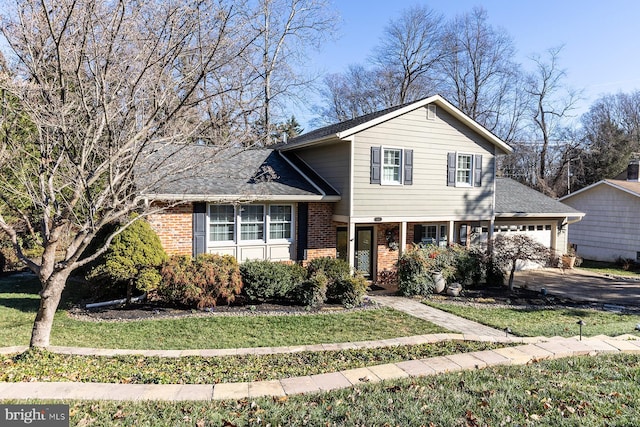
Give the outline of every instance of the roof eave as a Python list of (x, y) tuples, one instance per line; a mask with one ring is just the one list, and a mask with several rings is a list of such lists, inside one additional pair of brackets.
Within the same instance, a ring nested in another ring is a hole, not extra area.
[(151, 201), (172, 201), (195, 202), (211, 202), (228, 203), (247, 202), (270, 201), (305, 202), (317, 201), (328, 202), (336, 202), (341, 200), (341, 196), (335, 195), (243, 195), (233, 195), (197, 194), (150, 194), (141, 194), (141, 198)]
[(496, 219), (501, 218), (550, 218), (569, 217), (582, 218), (587, 214), (580, 212), (576, 212), (570, 213), (566, 212), (546, 213), (535, 213), (513, 212), (496, 212)]

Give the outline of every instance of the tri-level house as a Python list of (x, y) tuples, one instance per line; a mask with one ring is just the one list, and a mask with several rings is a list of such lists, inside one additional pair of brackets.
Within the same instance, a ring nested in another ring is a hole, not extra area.
[[(496, 178), (496, 157), (512, 152), (509, 146), (440, 96), (433, 97), (381, 111), (309, 132), (272, 148), (215, 152), (218, 160), (150, 191), (147, 197), (169, 203), (184, 202), (149, 218), (168, 252), (186, 254), (211, 253), (232, 254), (241, 261), (249, 259), (268, 259), (282, 261), (304, 261), (323, 256), (343, 258), (373, 281), (382, 271), (394, 268), (399, 255), (414, 243), (482, 245), (496, 233), (522, 232), (530, 234), (557, 252), (565, 252), (568, 223), (581, 219), (583, 213), (506, 178)], [(205, 156), (216, 147), (192, 146), (187, 154), (194, 158)]]

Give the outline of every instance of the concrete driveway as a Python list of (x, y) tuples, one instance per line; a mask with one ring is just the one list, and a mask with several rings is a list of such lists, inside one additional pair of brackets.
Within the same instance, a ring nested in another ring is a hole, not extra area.
[(636, 280), (610, 277), (578, 269), (547, 268), (535, 270), (520, 271), (515, 273), (514, 285), (540, 291), (541, 288), (546, 288), (548, 293), (577, 300), (583, 300), (607, 304), (640, 306), (640, 281)]

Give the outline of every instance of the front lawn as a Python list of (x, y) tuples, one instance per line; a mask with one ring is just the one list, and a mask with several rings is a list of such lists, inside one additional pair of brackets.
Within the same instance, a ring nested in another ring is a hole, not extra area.
[(615, 263), (594, 261), (588, 260), (584, 260), (581, 264), (579, 268), (589, 271), (601, 274), (605, 274), (614, 276), (618, 276), (640, 278), (640, 272), (637, 267), (635, 269), (633, 268), (626, 269), (626, 270), (619, 265)]
[(623, 314), (592, 309), (570, 308), (534, 308), (530, 309), (493, 307), (489, 304), (485, 307), (442, 303), (429, 301), (425, 304), (503, 331), (507, 326), (515, 336), (554, 336), (571, 337), (579, 334), (579, 327), (576, 322), (582, 320), (587, 324), (583, 326), (583, 335), (588, 336), (602, 335), (615, 336), (626, 334), (638, 334), (634, 327), (640, 322), (640, 316), (636, 314)]
[(430, 344), (397, 346), (370, 349), (357, 349), (334, 351), (302, 352), (286, 354), (252, 355), (213, 357), (188, 356), (177, 358), (164, 357), (120, 356), (111, 357), (99, 356), (63, 355), (35, 349), (0, 361), (0, 382), (59, 381), (96, 382), (144, 384), (212, 384), (226, 382), (243, 382), (269, 380), (325, 373), (382, 364), (468, 352), (495, 349), (505, 345), (480, 342), (448, 341)]
[(245, 399), (236, 401), (190, 402), (106, 402), (102, 401), (70, 402), (71, 425), (98, 426), (251, 426), (255, 425), (318, 426), (322, 425), (357, 426), (429, 426), (517, 426), (541, 425), (546, 426), (640, 426), (640, 356), (620, 354), (568, 358), (548, 361), (522, 366), (505, 366), (426, 377), (370, 384), (332, 392), (276, 398)]
[[(443, 332), (447, 331), (430, 323), (390, 309), (374, 309), (340, 313), (292, 316), (217, 316), (125, 322), (103, 322), (81, 321), (69, 317), (66, 310), (59, 310), (56, 315), (51, 336), (51, 345), (108, 348), (137, 349), (206, 349), (297, 345), (372, 340)], [(39, 301), (37, 281), (31, 276), (8, 276), (0, 279), (0, 346), (28, 345), (32, 327)]]

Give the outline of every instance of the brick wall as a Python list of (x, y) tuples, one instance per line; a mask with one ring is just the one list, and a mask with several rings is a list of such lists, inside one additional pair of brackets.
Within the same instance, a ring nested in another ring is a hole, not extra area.
[(148, 220), (153, 229), (157, 233), (166, 252), (170, 255), (192, 255), (192, 218), (193, 208), (191, 203), (184, 205), (169, 207), (165, 210), (149, 216)]
[(334, 204), (330, 203), (309, 203), (308, 208), (308, 224), (307, 261), (317, 258), (324, 257), (336, 257), (336, 226), (332, 220)]
[(385, 270), (395, 270), (399, 254), (399, 249), (393, 250), (389, 247), (387, 240), (387, 232), (390, 232), (395, 242), (399, 245), (399, 224), (380, 224), (377, 228), (377, 234), (376, 238), (377, 244), (377, 268), (378, 272)]

